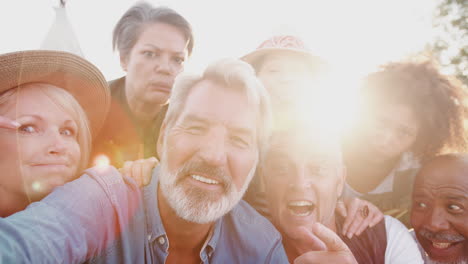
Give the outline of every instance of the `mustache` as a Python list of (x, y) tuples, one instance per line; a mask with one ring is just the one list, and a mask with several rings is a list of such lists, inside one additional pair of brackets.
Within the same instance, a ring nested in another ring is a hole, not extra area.
[(460, 242), (465, 240), (464, 236), (451, 234), (443, 233), (434, 233), (426, 229), (423, 229), (418, 232), (418, 233), (423, 237), (429, 240), (437, 240), (446, 241), (452, 243)]
[(208, 175), (215, 180), (219, 182), (226, 191), (230, 190), (233, 183), (231, 177), (229, 177), (226, 171), (222, 168), (210, 165), (205, 162), (201, 161), (188, 161), (177, 171), (176, 175), (179, 175), (177, 182), (178, 184), (184, 177), (190, 177), (190, 174), (193, 174), (194, 172)]

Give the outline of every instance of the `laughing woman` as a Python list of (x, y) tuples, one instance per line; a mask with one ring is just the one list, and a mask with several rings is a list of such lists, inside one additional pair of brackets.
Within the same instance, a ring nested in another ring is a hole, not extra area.
[(0, 127), (0, 217), (5, 217), (24, 209), (29, 203), (40, 200), (56, 187), (76, 178), (88, 164), (92, 135), (96, 134), (104, 120), (109, 107), (110, 97), (105, 79), (98, 69), (82, 58), (69, 53), (52, 51), (23, 51), (0, 55), (0, 114), (2, 121)]
[(442, 152), (465, 151), (467, 144), (464, 126), (464, 104), (466, 100), (466, 96), (457, 80), (442, 74), (434, 63), (427, 61), (409, 61), (388, 64), (379, 71), (371, 74), (365, 78), (362, 94), (365, 111), (353, 132), (344, 140), (344, 153), (345, 161), (348, 172), (346, 191), (346, 195), (368, 200), (375, 204), (385, 213), (395, 216), (408, 225), (408, 214), (413, 181), (416, 173), (422, 163)]

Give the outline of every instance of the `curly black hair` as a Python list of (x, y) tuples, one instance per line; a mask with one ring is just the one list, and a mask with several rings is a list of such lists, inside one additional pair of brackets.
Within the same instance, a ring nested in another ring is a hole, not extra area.
[(464, 125), (466, 110), (465, 104), (467, 100), (466, 91), (463, 90), (461, 82), (450, 76), (442, 74), (437, 64), (431, 60), (420, 61), (409, 60), (407, 61), (390, 63), (382, 66), (380, 70), (369, 75), (365, 78), (362, 90), (363, 99), (369, 110), (377, 109), (384, 103), (396, 103), (405, 105), (411, 108), (420, 122), (419, 133), (411, 151), (423, 162), (438, 154), (445, 152), (464, 152), (467, 148), (467, 142)]

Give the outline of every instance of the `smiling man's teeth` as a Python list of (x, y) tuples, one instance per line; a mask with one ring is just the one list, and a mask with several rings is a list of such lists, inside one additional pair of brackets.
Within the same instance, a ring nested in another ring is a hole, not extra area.
[(209, 184), (219, 184), (219, 182), (215, 180), (210, 179), (199, 175), (191, 175), (192, 178), (198, 181)]
[(289, 202), (288, 205), (291, 206), (312, 206), (312, 203), (308, 201), (292, 201), (294, 202)]
[(433, 247), (440, 249), (443, 249), (447, 248), (452, 244), (450, 243), (440, 243), (432, 242)]
[(311, 214), (314, 209), (314, 205), (312, 202), (303, 200), (298, 200), (300, 201), (293, 201), (288, 203), (287, 205), (289, 210), (293, 215), (300, 216), (307, 216)]

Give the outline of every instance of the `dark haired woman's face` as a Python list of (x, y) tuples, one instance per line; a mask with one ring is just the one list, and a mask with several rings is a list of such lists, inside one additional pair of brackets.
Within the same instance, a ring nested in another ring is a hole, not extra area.
[(363, 146), (371, 159), (379, 163), (384, 162), (398, 157), (405, 152), (410, 151), (417, 137), (420, 125), (413, 111), (410, 107), (400, 104), (389, 104), (385, 105), (381, 105), (374, 113), (370, 113), (368, 121), (365, 128), (364, 137), (365, 142), (369, 145)]
[(130, 92), (130, 96), (139, 100), (157, 105), (162, 105), (167, 103), (176, 76), (183, 71), (188, 52), (187, 47), (187, 41), (183, 33), (177, 28), (171, 25), (160, 23), (156, 23), (147, 26), (140, 35), (127, 58), (122, 61), (123, 70), (127, 72), (126, 81), (127, 88)]

